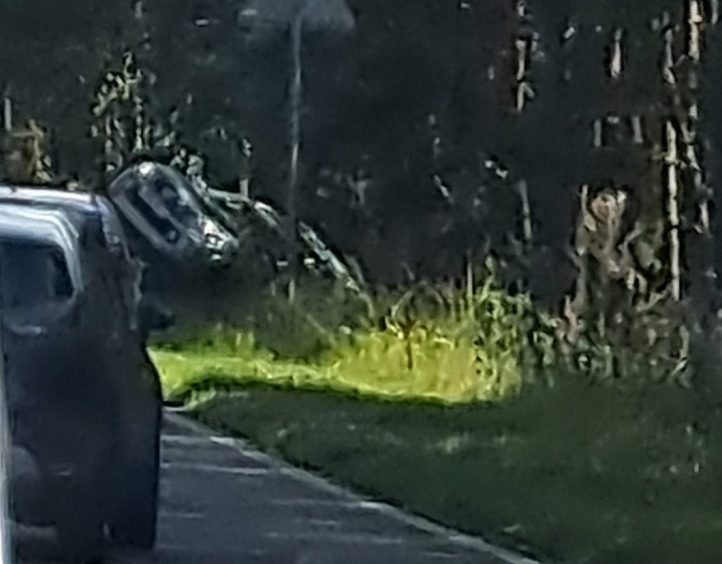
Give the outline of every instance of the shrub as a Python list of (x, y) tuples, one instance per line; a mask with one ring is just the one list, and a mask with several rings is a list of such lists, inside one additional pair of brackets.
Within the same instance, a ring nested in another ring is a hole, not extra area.
[(417, 392), (453, 400), (485, 400), (501, 398), (519, 391), (525, 379), (552, 366), (555, 358), (555, 323), (535, 308), (527, 294), (509, 294), (498, 283), (493, 264), (489, 261), (479, 277), (469, 277), (465, 284), (448, 283), (435, 287), (425, 284), (408, 291), (387, 311), (378, 327), (357, 334), (351, 333), (345, 341), (337, 343), (326, 357), (338, 374), (360, 378), (363, 374), (377, 384), (389, 386), (401, 393), (408, 392), (412, 382)]

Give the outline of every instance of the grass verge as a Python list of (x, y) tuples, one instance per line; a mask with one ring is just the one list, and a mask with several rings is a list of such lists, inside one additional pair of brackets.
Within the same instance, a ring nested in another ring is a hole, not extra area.
[[(203, 421), (246, 438), (262, 448), (374, 496), (435, 520), (547, 561), (582, 563), (722, 563), (722, 416), (720, 412), (717, 350), (697, 357), (689, 387), (672, 384), (663, 365), (651, 371), (653, 355), (637, 354), (633, 362), (623, 363), (623, 352), (609, 345), (582, 350), (588, 369), (578, 369), (556, 354), (554, 324), (536, 313), (523, 296), (511, 297), (486, 284), (472, 293), (431, 293), (431, 299), (417, 302), (403, 297), (378, 324), (326, 331), (314, 318), (299, 325), (303, 343), (311, 330), (324, 337), (322, 345), (295, 347), (310, 353), (297, 357), (259, 346), (249, 332), (219, 329), (179, 340), (153, 350), (168, 398), (189, 404)], [(286, 334), (291, 326), (280, 317), (273, 322)], [(607, 368), (626, 367), (621, 374)]]
[(698, 420), (692, 430), (687, 415), (699, 405), (692, 393), (683, 395), (664, 386), (635, 397), (602, 387), (567, 382), (554, 389), (538, 389), (501, 404), (451, 406), (425, 402), (382, 401), (339, 393), (296, 389), (286, 385), (248, 384), (214, 394), (194, 406), (196, 415), (206, 423), (244, 437), (265, 450), (275, 452), (294, 463), (320, 472), (339, 482), (445, 524), (548, 561), (602, 563), (683, 562), (722, 562), (722, 475), (719, 458), (721, 421), (718, 413)]

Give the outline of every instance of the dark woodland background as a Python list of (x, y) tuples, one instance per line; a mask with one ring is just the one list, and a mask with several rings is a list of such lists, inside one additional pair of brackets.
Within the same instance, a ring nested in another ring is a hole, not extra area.
[[(635, 210), (657, 207), (664, 217), (663, 175), (660, 154), (664, 153), (664, 121), (694, 103), (699, 108), (699, 155), (708, 199), (722, 178), (722, 113), (716, 99), (722, 74), (715, 2), (601, 0), (592, 3), (580, 0), (518, 3), (504, 0), (350, 0), (357, 26), (343, 37), (308, 31), (303, 44), (305, 99), (303, 110), (300, 216), (317, 226), (340, 252), (360, 257), (370, 280), (398, 284), (410, 276), (437, 278), (461, 273), (464, 258), (490, 246), (501, 254), (510, 252), (509, 234), (523, 239), (517, 182), (526, 181), (533, 228), (532, 248), (525, 251), (525, 275), (535, 297), (557, 304), (575, 278), (565, 250), (572, 242), (581, 186), (622, 189), (631, 197), (626, 219), (633, 222)], [(54, 171), (61, 177), (75, 175), (89, 183), (98, 183), (98, 145), (89, 135), (93, 95), (105, 70), (129, 47), (155, 78), (150, 92), (153, 111), (164, 118), (176, 110), (183, 141), (208, 156), (209, 175), (217, 185), (233, 188), (241, 174), (251, 176), (251, 195), (284, 204), (287, 168), (287, 95), (291, 60), (288, 34), (280, 29), (260, 41), (238, 25), (240, 0), (146, 0), (138, 3), (99, 0), (5, 2), (0, 9), (0, 83), (13, 100), (16, 121), (33, 118), (50, 133)], [(694, 3), (703, 13), (702, 55), (691, 82), (685, 81), (689, 10)], [(528, 47), (525, 79), (534, 91), (517, 112), (519, 39)], [(665, 28), (674, 30), (675, 86), (663, 81)], [(621, 30), (621, 76), (609, 77), (616, 29)], [(722, 258), (717, 238), (706, 238), (705, 272)], [(632, 140), (631, 116), (641, 116), (643, 142)], [(602, 146), (594, 147), (594, 120), (603, 122)], [(687, 209), (693, 215), (698, 196), (687, 190)], [(249, 163), (239, 148), (244, 138), (253, 148)], [(712, 235), (719, 231), (712, 204)], [(684, 247), (688, 263), (696, 246)]]

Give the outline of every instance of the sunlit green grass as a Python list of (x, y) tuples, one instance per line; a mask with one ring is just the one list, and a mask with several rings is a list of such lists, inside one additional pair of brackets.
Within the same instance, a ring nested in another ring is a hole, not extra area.
[[(155, 347), (151, 353), (161, 373), (166, 398), (185, 403), (211, 425), (245, 437), (261, 447), (367, 493), (462, 530), (486, 536), (493, 541), (549, 561), (581, 563), (722, 563), (722, 416), (720, 412), (719, 355), (713, 349), (695, 368), (692, 387), (663, 382), (664, 367), (654, 370), (645, 351), (630, 351), (633, 362), (624, 363), (625, 353), (605, 343), (583, 349), (589, 369), (581, 370), (558, 352), (554, 322), (535, 311), (527, 297), (507, 295), (486, 281), (472, 291), (429, 289), (423, 300), (404, 293), (382, 318), (349, 325), (335, 321), (326, 301), (315, 312), (311, 295), (300, 309), (274, 301), (256, 326), (206, 328)], [(625, 366), (624, 374), (610, 375), (607, 366)]]
[[(300, 465), (311, 467), (341, 482), (444, 523), (548, 560), (581, 563), (722, 563), (722, 418), (705, 395), (665, 383), (622, 389), (570, 375), (557, 377), (552, 385), (536, 383), (479, 401), (479, 372), (473, 368), (472, 348), (462, 340), (432, 344), (430, 333), (402, 336), (377, 330), (356, 336), (312, 360), (287, 360), (259, 346), (247, 332), (207, 331), (206, 338), (154, 349), (152, 354), (162, 373), (165, 396), (189, 403), (199, 418), (239, 435)], [(407, 337), (411, 340), (413, 361), (409, 369)]]
[(257, 347), (249, 335), (241, 333), (222, 335), (208, 343), (196, 343), (171, 350), (167, 348), (155, 348), (150, 352), (160, 372), (166, 397), (173, 399), (188, 395), (211, 380), (218, 386), (253, 382), (318, 389), (327, 389), (385, 397), (412, 399), (433, 399), (452, 403), (480, 399), (495, 399), (518, 391), (522, 382), (522, 370), (519, 361), (513, 355), (488, 360), (480, 359), (471, 339), (463, 337), (450, 338), (442, 333), (435, 334), (421, 329), (412, 329), (403, 337), (384, 331), (375, 330), (355, 336), (353, 341), (342, 341), (318, 358), (303, 361), (277, 358), (273, 353)]
[(220, 327), (175, 340), (176, 346), (155, 348), (152, 353), (163, 379), (167, 397), (182, 396), (210, 378), (227, 383), (258, 382), (347, 391), (383, 397), (431, 399), (452, 403), (474, 400), (497, 400), (519, 393), (527, 374), (547, 362), (552, 350), (552, 323), (536, 311), (526, 295), (511, 296), (495, 286), (491, 277), (469, 291), (450, 286), (439, 289), (424, 288), (404, 294), (390, 306), (381, 320), (366, 320), (352, 328), (345, 325), (327, 328), (319, 321), (327, 312), (311, 313), (298, 307), (278, 308), (278, 299), (264, 315), (262, 326), (274, 325), (278, 341), (304, 343), (295, 350), (306, 350), (305, 355), (281, 354), (273, 342), (258, 344), (255, 330)]
[(155, 349), (150, 353), (160, 372), (166, 397), (173, 400), (187, 396), (196, 388), (202, 388), (211, 380), (217, 387), (252, 382), (294, 387), (333, 390), (387, 397), (436, 399), (451, 402), (465, 401), (475, 397), (477, 376), (474, 367), (474, 357), (471, 348), (452, 347), (448, 349), (442, 345), (439, 350), (418, 357), (411, 369), (407, 365), (406, 344), (399, 342), (384, 343), (382, 337), (372, 334), (365, 338), (361, 349), (354, 348), (345, 353), (337, 352), (331, 357), (312, 363), (276, 359), (271, 355), (262, 351), (256, 353), (236, 354), (230, 352), (203, 350), (186, 350), (174, 351)]

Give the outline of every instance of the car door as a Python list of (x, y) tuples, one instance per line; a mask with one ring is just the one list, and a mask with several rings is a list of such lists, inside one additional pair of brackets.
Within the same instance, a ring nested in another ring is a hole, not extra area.
[(160, 409), (160, 393), (157, 375), (145, 352), (138, 319), (138, 265), (127, 255), (122, 244), (111, 248), (102, 237), (94, 250), (93, 268), (104, 303), (108, 356), (112, 361), (112, 368), (108, 374), (117, 398), (118, 420), (117, 438), (119, 455), (127, 459), (127, 453), (141, 442), (153, 441), (159, 425)]

